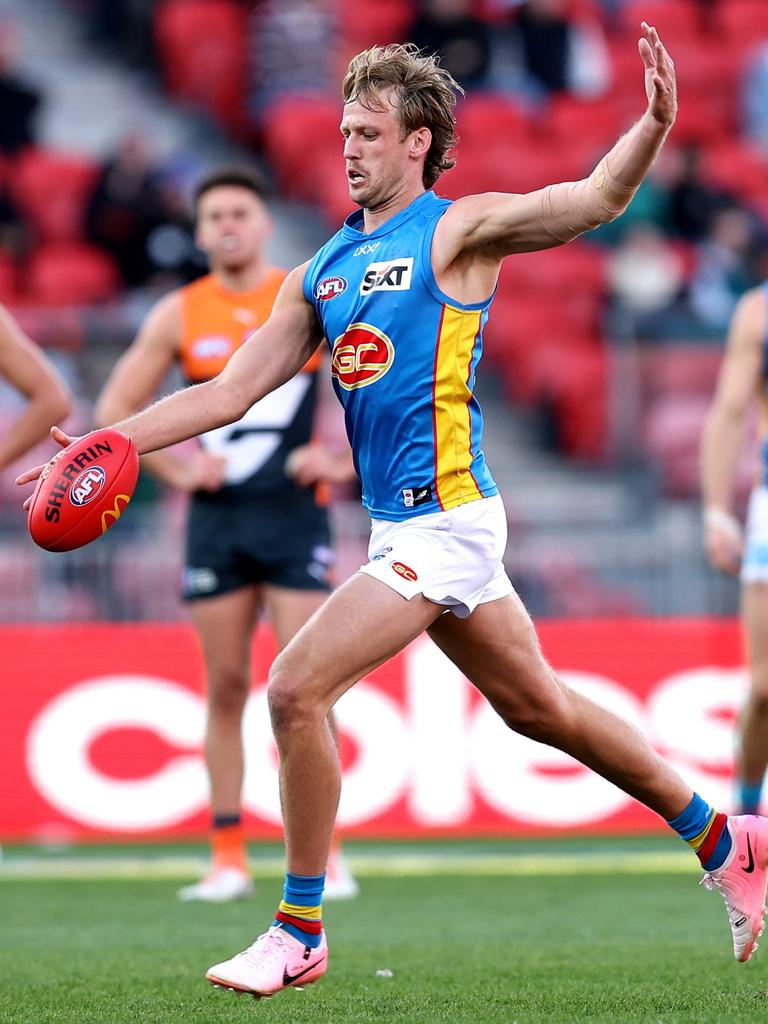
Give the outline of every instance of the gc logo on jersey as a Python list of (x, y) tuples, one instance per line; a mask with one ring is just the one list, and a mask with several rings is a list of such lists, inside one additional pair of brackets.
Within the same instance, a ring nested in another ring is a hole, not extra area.
[(369, 264), (364, 273), (360, 288), (360, 295), (367, 295), (375, 291), (409, 290), (411, 285), (414, 257), (403, 257)]
[(385, 375), (393, 364), (395, 353), (394, 347), (387, 335), (367, 323), (354, 323), (348, 327), (344, 334), (335, 339), (332, 351), (331, 374), (345, 390), (352, 390), (372, 384)]

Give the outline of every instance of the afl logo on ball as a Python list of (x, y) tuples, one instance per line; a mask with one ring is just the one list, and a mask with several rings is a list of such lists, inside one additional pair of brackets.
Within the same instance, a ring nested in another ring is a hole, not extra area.
[(348, 327), (344, 334), (337, 338), (333, 345), (331, 374), (345, 390), (351, 390), (367, 386), (377, 381), (386, 374), (394, 362), (395, 352), (393, 344), (386, 334), (366, 323), (354, 323)]
[(403, 563), (398, 561), (393, 561), (389, 564), (393, 570), (402, 577), (410, 582), (414, 582), (418, 580), (418, 576), (415, 571)]
[(345, 278), (337, 276), (324, 279), (317, 285), (315, 293), (315, 298), (321, 301), (331, 300), (341, 294), (347, 289), (348, 284)]
[(106, 474), (103, 468), (99, 466), (94, 466), (80, 474), (73, 482), (69, 495), (71, 503), (79, 507), (86, 505), (96, 497), (102, 489), (106, 481)]

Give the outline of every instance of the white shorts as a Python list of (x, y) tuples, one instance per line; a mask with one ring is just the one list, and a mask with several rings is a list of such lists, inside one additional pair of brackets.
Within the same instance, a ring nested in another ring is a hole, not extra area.
[(439, 605), (444, 605), (459, 618), (466, 618), (479, 605), (510, 595), (515, 592), (502, 563), (507, 537), (507, 521), (501, 498), (497, 495), (461, 505), (448, 511), (417, 516), (401, 522), (373, 520), (368, 552), (370, 560), (359, 570), (379, 580), (409, 600), (419, 594)]
[(754, 489), (750, 497), (745, 530), (744, 551), (740, 576), (742, 583), (764, 582), (768, 581), (768, 487), (759, 487)]

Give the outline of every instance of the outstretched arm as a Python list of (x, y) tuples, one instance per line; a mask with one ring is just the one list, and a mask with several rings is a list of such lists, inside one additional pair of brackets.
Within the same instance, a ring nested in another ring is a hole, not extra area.
[(734, 573), (738, 571), (742, 553), (741, 528), (732, 511), (733, 494), (740, 453), (743, 445), (749, 413), (757, 391), (763, 364), (763, 341), (768, 323), (768, 312), (765, 292), (763, 288), (750, 291), (740, 300), (733, 317), (714, 399), (706, 420), (701, 447), (701, 482), (704, 516), (704, 543), (711, 565), (725, 572)]
[[(302, 283), (307, 263), (289, 273), (278, 295), (270, 317), (231, 358), (222, 372), (207, 382), (186, 388), (155, 403), (143, 411), (111, 425), (132, 438), (140, 455), (155, 451), (239, 419), (256, 402), (294, 376), (305, 363), (322, 338), (314, 310), (303, 297)], [(43, 467), (36, 467), (17, 477), (17, 484), (24, 484), (36, 479)], [(67, 444), (71, 439), (59, 431), (53, 437), (61, 444)]]
[[(145, 406), (153, 397), (177, 359), (181, 345), (182, 323), (182, 300), (179, 290), (167, 294), (151, 309), (134, 341), (114, 366), (95, 405), (94, 418), (96, 425), (103, 425), (127, 418)], [(192, 455), (180, 456), (171, 450), (156, 451), (144, 457), (142, 465), (164, 482), (188, 492), (199, 490), (216, 491), (224, 482), (225, 462), (221, 457), (200, 448)]]
[(677, 107), (674, 65), (654, 29), (643, 22), (638, 48), (643, 61), (648, 108), (642, 118), (613, 147), (588, 178), (575, 182), (558, 183), (524, 195), (493, 193), (466, 197), (456, 202), (446, 215), (446, 233), (453, 243), (454, 253), (446, 251), (448, 261), (469, 250), (479, 251), (491, 258), (499, 259), (510, 254), (548, 248), (570, 241), (579, 235), (617, 217), (625, 210), (638, 187), (650, 169), (675, 119)]
[(160, 449), (239, 419), (256, 402), (294, 376), (310, 357), (321, 337), (314, 310), (304, 299), (302, 287), (306, 264), (289, 273), (278, 295), (271, 316), (231, 358), (222, 372), (210, 381), (184, 389), (154, 404), (147, 409), (112, 425), (132, 438), (140, 454)]
[(14, 461), (47, 436), (52, 423), (64, 419), (70, 412), (70, 400), (64, 384), (53, 367), (40, 351), (23, 333), (8, 314), (0, 306), (0, 374), (29, 401), (6, 434), (0, 438), (0, 470)]

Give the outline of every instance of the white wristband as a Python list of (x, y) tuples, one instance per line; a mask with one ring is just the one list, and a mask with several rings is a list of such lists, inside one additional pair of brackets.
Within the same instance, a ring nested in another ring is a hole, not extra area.
[(731, 514), (716, 506), (709, 506), (704, 509), (703, 519), (705, 528), (713, 527), (720, 530), (727, 534), (733, 541), (740, 542), (742, 538), (742, 529), (738, 520)]

